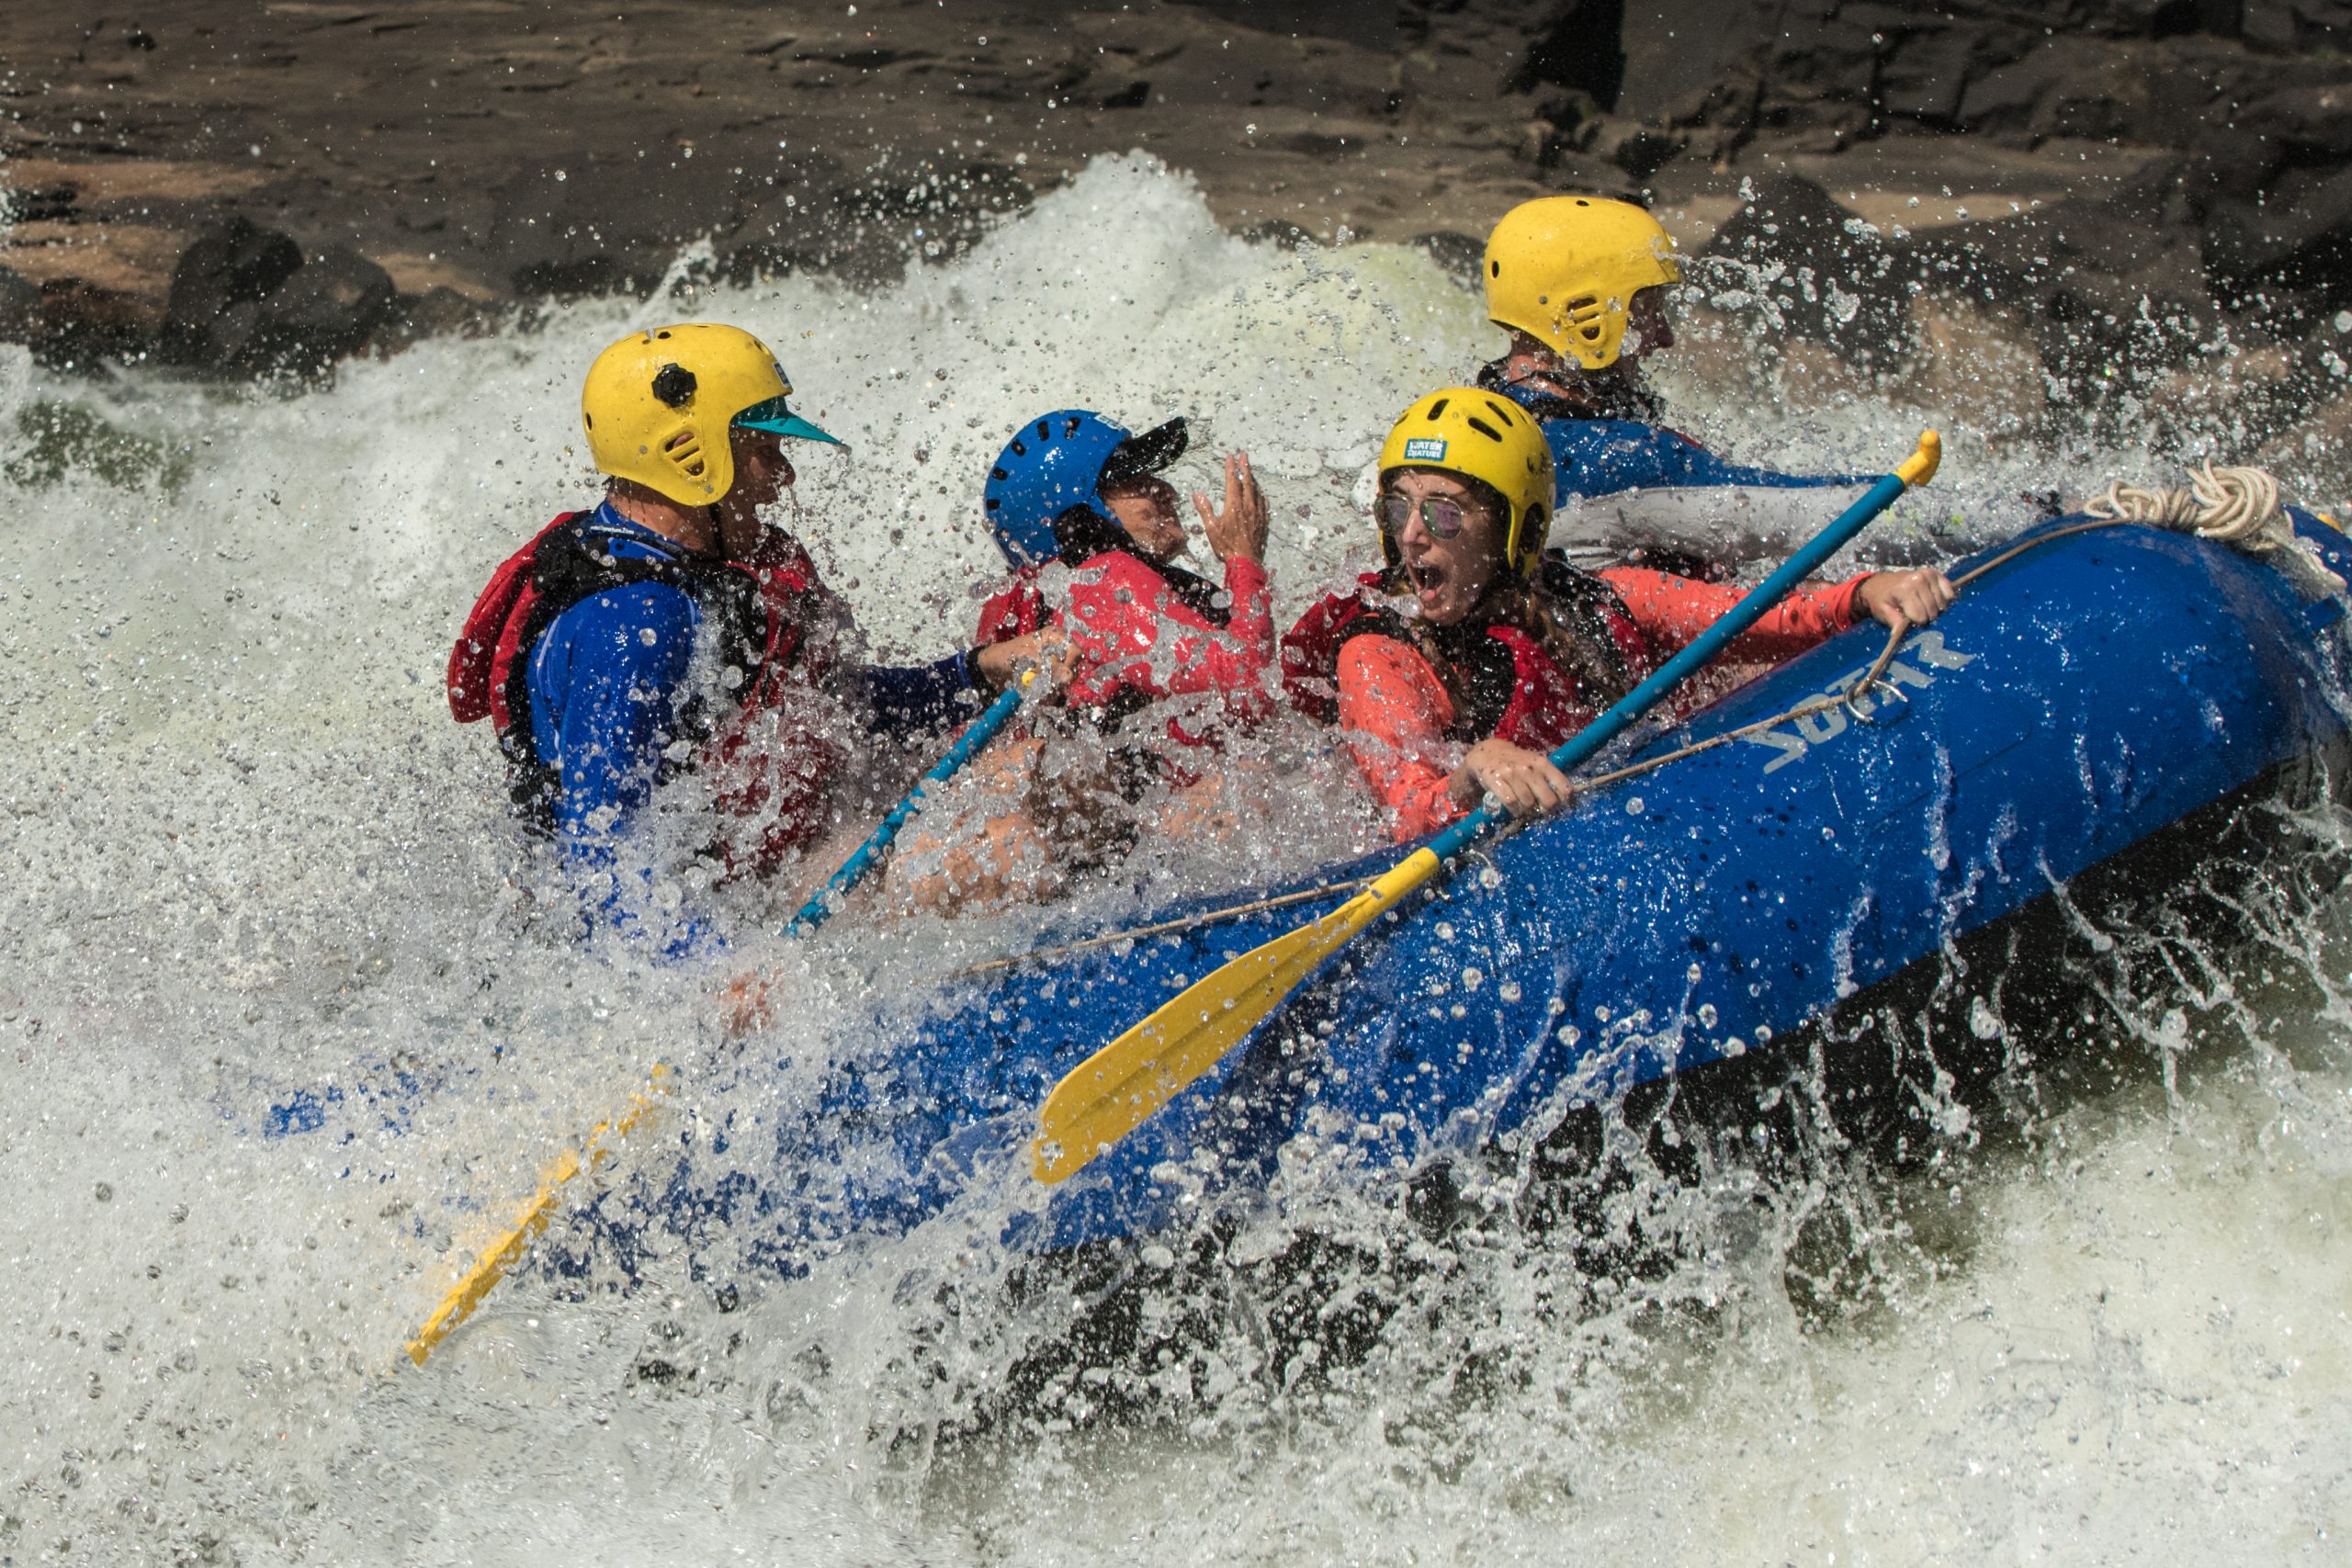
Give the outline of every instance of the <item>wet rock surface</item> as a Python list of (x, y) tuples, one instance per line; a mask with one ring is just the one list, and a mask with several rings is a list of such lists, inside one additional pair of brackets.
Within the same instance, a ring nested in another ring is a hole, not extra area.
[(864, 286), (951, 254), (1099, 153), (1144, 150), (1193, 175), (1229, 228), (1291, 245), (1370, 238), (1419, 243), (1467, 283), (1485, 228), (1515, 200), (1566, 189), (1644, 196), (1701, 259), (1713, 287), (1792, 346), (1885, 375), (1963, 340), (2036, 356), (2056, 398), (2180, 373), (2224, 331), (2244, 347), (2279, 344), (2301, 405), (2347, 390), (2327, 367), (2336, 315), (2352, 302), (2352, 6), (2325, 0), (2073, 0), (2027, 15), (2012, 6), (1592, 0), (1510, 6), (1489, 0), (1206, 0), (1130, 8), (1021, 0), (757, 6), (673, 0), (591, 14), (413, 0), (400, 6), (184, 0), (95, 20), (51, 6), (0, 14), (0, 173), (13, 225), (0, 252), (0, 332), (61, 366), (141, 356), (214, 374), (304, 373), (427, 333), (466, 330), (532, 300), (817, 270)]

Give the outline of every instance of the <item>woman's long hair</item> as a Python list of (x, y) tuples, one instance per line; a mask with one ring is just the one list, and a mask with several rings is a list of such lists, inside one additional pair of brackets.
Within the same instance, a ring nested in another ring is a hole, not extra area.
[[(1402, 617), (1408, 638), (1438, 674), (1457, 714), (1457, 729), (1488, 735), (1510, 700), (1515, 671), (1487, 632), (1494, 626), (1510, 626), (1530, 637), (1572, 681), (1580, 697), (1596, 708), (1612, 704), (1631, 690), (1636, 679), (1607, 623), (1608, 589), (1554, 558), (1546, 558), (1534, 573), (1523, 575), (1507, 564), (1473, 612), (1455, 626), (1438, 626), (1417, 615)], [(1472, 476), (1448, 472), (1501, 529), (1510, 512), (1501, 492)], [(1382, 574), (1383, 592), (1399, 595), (1409, 589), (1409, 577), (1400, 563)], [(1384, 492), (1394, 469), (1380, 476)]]

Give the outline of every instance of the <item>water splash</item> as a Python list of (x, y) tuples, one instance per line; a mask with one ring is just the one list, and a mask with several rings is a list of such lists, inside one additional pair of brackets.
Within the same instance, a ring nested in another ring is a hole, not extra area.
[[(0, 581), (6, 876), (0, 884), (0, 1156), (11, 1182), (0, 1247), (11, 1269), (0, 1554), (12, 1560), (533, 1561), (570, 1544), (642, 1561), (1075, 1562), (1266, 1558), (1900, 1562), (2164, 1550), (2188, 1562), (2289, 1554), (2341, 1531), (2352, 1387), (2342, 1325), (2350, 994), (2337, 892), (2351, 837), (2332, 807), (2249, 807), (2297, 848), (2283, 873), (2209, 872), (2147, 907), (2074, 906), (2049, 951), (1948, 956), (1931, 1009), (1881, 1015), (1771, 1068), (1756, 1118), (1720, 1125), (1667, 1101), (1607, 1107), (1457, 1170), (1448, 1189), (1364, 1193), (1317, 1143), (1285, 1150), (1274, 1205), (1065, 1269), (1023, 1265), (993, 1239), (1020, 1199), (982, 1183), (914, 1235), (812, 1252), (795, 1279), (752, 1270), (723, 1232), (568, 1278), (522, 1277), (422, 1375), (383, 1373), (469, 1227), (663, 1057), (687, 1069), (673, 1140), (786, 1101), (858, 1039), (865, 998), (1020, 943), (1034, 915), (876, 937), (850, 919), (786, 954), (795, 1016), (762, 1046), (789, 1066), (742, 1073), (715, 1039), (702, 978), (583, 959), (534, 915), (543, 885), (506, 823), (491, 746), (447, 723), (438, 685), (448, 637), (490, 565), (592, 486), (574, 427), (578, 369), (611, 336), (674, 313), (738, 320), (780, 347), (805, 408), (855, 449), (809, 461), (790, 515), (884, 652), (941, 652), (997, 573), (976, 509), (981, 468), (1016, 418), (1084, 402), (1132, 422), (1195, 414), (1194, 482), (1224, 446), (1248, 446), (1277, 506), (1274, 571), (1285, 611), (1371, 552), (1355, 491), (1389, 412), (1489, 349), (1476, 304), (1416, 252), (1381, 245), (1283, 254), (1224, 235), (1182, 175), (1108, 159), (968, 250), (869, 295), (810, 277), (727, 287), (681, 263), (678, 298), (579, 304), (490, 339), (429, 342), (300, 396), (143, 376), (68, 384), (0, 360), (0, 434), (28, 407), (79, 411), (62, 462), (0, 477), (18, 532)], [(1923, 410), (1878, 392), (1790, 410), (1690, 367), (1668, 374), (1679, 417), (1746, 456), (1868, 470), (1906, 447)], [(1949, 541), (2007, 532), (2022, 490), (2083, 489), (2145, 460), (2146, 443), (1963, 439), (1923, 526)], [(1835, 1054), (1873, 1054), (1917, 1089), (1880, 1143), (1836, 1098)], [(274, 1142), (258, 1133), (297, 1089), (318, 1131)]]

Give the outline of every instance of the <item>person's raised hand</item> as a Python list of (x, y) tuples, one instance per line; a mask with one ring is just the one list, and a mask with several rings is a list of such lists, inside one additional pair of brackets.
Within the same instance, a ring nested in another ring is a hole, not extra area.
[(1194, 492), (1193, 499), (1209, 546), (1221, 561), (1238, 557), (1262, 563), (1269, 530), (1269, 517), (1264, 496), (1252, 472), (1247, 453), (1238, 452), (1225, 457), (1225, 505), (1221, 512), (1214, 508), (1205, 493)]
[(972, 659), (978, 677), (990, 691), (999, 691), (1018, 678), (1024, 668), (1035, 666), (1055, 685), (1067, 685), (1078, 666), (1079, 652), (1059, 625), (1050, 623), (1035, 632), (975, 649)]
[(1480, 795), (1491, 795), (1515, 817), (1530, 817), (1557, 809), (1568, 804), (1576, 790), (1573, 783), (1544, 755), (1494, 737), (1473, 745), (1450, 782), (1450, 791), (1458, 805), (1472, 806)]
[(1893, 629), (1928, 625), (1953, 603), (1958, 590), (1939, 569), (1924, 569), (1877, 573), (1864, 580), (1856, 591), (1855, 601), (1869, 615)]

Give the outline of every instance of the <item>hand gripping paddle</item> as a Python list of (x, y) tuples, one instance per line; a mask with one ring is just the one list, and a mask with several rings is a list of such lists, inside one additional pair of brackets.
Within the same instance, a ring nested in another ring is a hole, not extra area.
[[(1052, 1089), (1040, 1112), (1040, 1134), (1034, 1145), (1034, 1174), (1042, 1183), (1057, 1183), (1082, 1168), (1208, 1071), (1337, 950), (1441, 872), (1446, 862), (1502, 819), (1506, 813), (1490, 803), (1449, 828), (1331, 913), (1229, 962), (1189, 987), (1074, 1068)], [(1926, 431), (1913, 455), (1792, 557), (1737, 604), (1608, 711), (1551, 754), (1552, 764), (1566, 773), (1589, 758), (1730, 644), (1912, 486), (1927, 483), (1939, 464), (1940, 444), (1937, 432)]]

